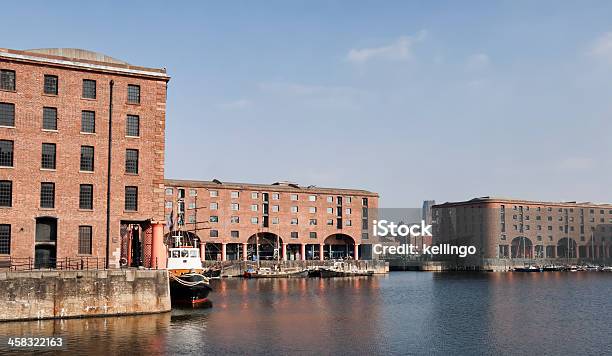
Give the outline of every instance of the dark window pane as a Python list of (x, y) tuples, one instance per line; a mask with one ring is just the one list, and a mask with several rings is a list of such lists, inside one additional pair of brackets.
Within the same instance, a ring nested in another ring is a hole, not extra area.
[(218, 230), (210, 230), (210, 237), (218, 237)]
[(79, 241), (78, 254), (92, 254), (92, 226), (79, 226)]
[(82, 209), (93, 209), (93, 186), (88, 184), (81, 184), (80, 186), (79, 201), (79, 208)]
[(95, 99), (96, 97), (96, 82), (97, 81), (93, 80), (84, 79), (83, 82), (83, 86), (82, 97), (84, 98)]
[(125, 210), (128, 211), (137, 211), (138, 209), (138, 187), (128, 186), (126, 187), (125, 188)]
[(15, 71), (9, 70), (0, 70), (0, 89), (6, 90), (15, 91)]
[(80, 169), (82, 171), (87, 171), (91, 172), (94, 171), (94, 147), (90, 146), (81, 146), (81, 150)]
[(11, 103), (0, 103), (0, 126), (7, 126), (14, 127), (15, 125), (15, 105)]
[(10, 254), (11, 236), (11, 225), (7, 224), (0, 224), (0, 254)]
[(57, 76), (49, 75), (45, 75), (44, 78), (44, 93), (46, 94), (57, 95), (58, 93), (58, 78)]
[(81, 132), (88, 133), (95, 133), (95, 112), (93, 111), (82, 111), (82, 123)]
[(43, 143), (42, 146), (42, 168), (47, 169), (55, 169), (56, 167), (56, 145), (51, 143)]
[(134, 149), (127, 149), (126, 152), (126, 173), (129, 173), (138, 174), (138, 154), (139, 156), (138, 150)]
[(41, 183), (41, 189), (40, 204), (41, 208), (54, 208), (54, 199), (55, 187), (54, 183), (50, 183), (46, 182), (45, 183)]
[(136, 85), (128, 85), (128, 102), (131, 103), (140, 103), (140, 86)]
[(44, 107), (43, 110), (43, 129), (52, 130), (57, 130), (57, 110), (56, 108), (48, 107)]
[(13, 165), (13, 149), (14, 145), (13, 141), (7, 140), (0, 140), (0, 166), (8, 167), (12, 167)]
[(126, 130), (126, 135), (129, 136), (139, 136), (139, 116), (133, 115), (128, 115), (127, 117)]
[(11, 207), (12, 205), (12, 181), (0, 181), (0, 206), (5, 207)]

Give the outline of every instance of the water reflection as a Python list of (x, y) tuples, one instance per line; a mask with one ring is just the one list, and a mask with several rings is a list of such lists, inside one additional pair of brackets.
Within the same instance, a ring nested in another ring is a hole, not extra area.
[[(610, 332), (612, 273), (434, 273), (398, 272), (384, 277), (339, 279), (285, 279), (253, 280), (233, 279), (214, 281), (213, 309), (177, 309), (165, 314), (123, 317), (4, 323), (0, 325), (0, 335), (65, 335), (69, 353), (150, 354), (286, 354), (290, 353), (343, 354), (508, 354), (612, 354), (612, 340)], [(0, 345), (0, 352), (7, 349)]]

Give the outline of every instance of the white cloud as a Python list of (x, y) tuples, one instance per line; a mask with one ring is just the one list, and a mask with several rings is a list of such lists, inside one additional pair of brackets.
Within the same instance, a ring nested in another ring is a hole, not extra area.
[(221, 108), (226, 109), (242, 109), (247, 107), (251, 105), (252, 103), (250, 100), (246, 99), (239, 99), (237, 100), (231, 101), (221, 104)]
[(468, 57), (466, 65), (468, 70), (480, 70), (485, 68), (489, 66), (490, 62), (490, 59), (488, 55), (484, 53), (477, 53)]
[(607, 32), (595, 40), (592, 44), (588, 52), (590, 56), (612, 62), (612, 32)]
[(413, 47), (415, 43), (423, 41), (426, 35), (426, 31), (421, 31), (414, 36), (402, 36), (392, 43), (384, 46), (355, 49), (350, 49), (346, 57), (349, 62), (358, 63), (364, 63), (374, 59), (397, 60), (406, 60), (412, 58), (413, 52)]

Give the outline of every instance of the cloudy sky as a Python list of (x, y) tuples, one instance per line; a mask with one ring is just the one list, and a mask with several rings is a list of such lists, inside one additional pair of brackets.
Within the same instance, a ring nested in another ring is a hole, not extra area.
[(612, 3), (604, 1), (476, 1), (466, 2), (348, 1), (308, 1), (222, 2), (94, 2), (8, 2), (3, 5), (2, 48), (79, 47), (101, 52), (141, 66), (166, 67), (172, 77), (168, 96), (166, 177), (267, 183), (285, 179), (304, 185), (361, 188), (380, 192), (382, 207), (418, 207), (424, 199), (452, 201), (487, 195), (546, 200), (612, 202)]

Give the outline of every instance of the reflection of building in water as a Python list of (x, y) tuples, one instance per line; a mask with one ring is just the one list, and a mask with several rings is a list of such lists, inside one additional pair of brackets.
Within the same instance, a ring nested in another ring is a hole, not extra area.
[(433, 206), (433, 225), (434, 244), (475, 245), (478, 249), (477, 255), (466, 258), (452, 258), (454, 264), (466, 266), (508, 266), (510, 262), (524, 262), (539, 260), (543, 263), (550, 262), (564, 263), (589, 262), (600, 263), (609, 262), (612, 256), (612, 204), (602, 204), (567, 202), (542, 202), (484, 197), (462, 202), (445, 203)]

